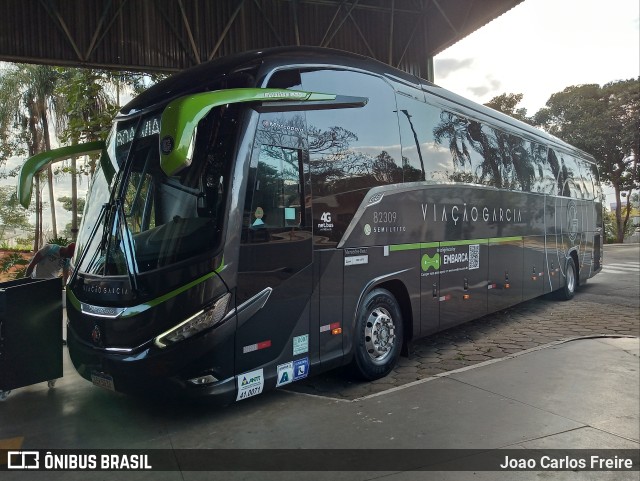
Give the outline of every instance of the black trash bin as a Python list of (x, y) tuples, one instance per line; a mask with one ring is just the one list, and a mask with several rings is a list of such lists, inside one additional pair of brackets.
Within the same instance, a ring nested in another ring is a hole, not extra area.
[(10, 390), (45, 381), (51, 381), (61, 377), (63, 372), (62, 315), (62, 295), (60, 279), (33, 279), (27, 278), (0, 283), (0, 398), (6, 398)]

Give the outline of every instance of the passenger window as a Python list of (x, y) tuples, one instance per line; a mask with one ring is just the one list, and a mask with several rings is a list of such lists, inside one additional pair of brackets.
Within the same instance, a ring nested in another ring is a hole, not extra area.
[(271, 228), (300, 227), (301, 219), (301, 207), (300, 158), (299, 151), (278, 146), (262, 145), (260, 150), (256, 173), (256, 179), (250, 219), (250, 228), (255, 229)]
[(532, 159), (535, 176), (531, 191), (533, 192), (554, 195), (557, 193), (556, 175), (553, 172), (550, 161), (550, 153), (553, 153), (544, 144), (532, 143)]
[(403, 178), (404, 182), (411, 182), (423, 180), (442, 181), (447, 181), (450, 174), (454, 172), (453, 162), (448, 147), (438, 144), (434, 138), (434, 127), (440, 122), (440, 109), (414, 99), (398, 95), (397, 99), (398, 105), (398, 119), (401, 131)]
[(301, 72), (303, 90), (349, 96), (368, 97), (368, 103), (365, 107), (335, 110), (316, 110), (307, 112), (307, 125), (314, 197), (330, 195), (361, 190), (363, 195), (369, 188), (379, 185), (401, 182), (403, 177), (395, 96), (390, 86), (383, 80), (375, 76), (348, 71), (334, 70), (314, 70)]

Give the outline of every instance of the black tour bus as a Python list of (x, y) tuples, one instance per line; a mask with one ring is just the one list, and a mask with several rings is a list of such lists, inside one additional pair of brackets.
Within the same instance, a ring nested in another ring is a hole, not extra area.
[(49, 162), (90, 150), (100, 152), (99, 168), (91, 182), (67, 290), (68, 348), (77, 372), (98, 386), (129, 393), (162, 392), (191, 396), (212, 395), (225, 404), (349, 363), (361, 377), (371, 380), (387, 375), (413, 340), (552, 291), (565, 300), (602, 267), (601, 191), (593, 158), (554, 137), (385, 64), (353, 54), (318, 48), (279, 48), (240, 54), (206, 63), (173, 76), (148, 89), (121, 110), (106, 142), (67, 147), (28, 159), (20, 174), (19, 197), (28, 206), (33, 175)]

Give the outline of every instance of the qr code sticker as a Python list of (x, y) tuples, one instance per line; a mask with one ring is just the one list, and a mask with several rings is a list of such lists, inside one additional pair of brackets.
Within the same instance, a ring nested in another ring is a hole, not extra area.
[(480, 247), (477, 243), (476, 245), (469, 245), (469, 261), (468, 270), (479, 269), (480, 259)]

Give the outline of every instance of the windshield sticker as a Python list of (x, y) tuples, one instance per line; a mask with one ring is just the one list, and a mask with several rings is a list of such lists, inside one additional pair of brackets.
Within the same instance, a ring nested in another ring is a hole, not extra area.
[(309, 334), (304, 334), (306, 335), (297, 336), (293, 338), (293, 355), (303, 354), (308, 352), (309, 338)]
[(288, 362), (277, 366), (277, 382), (276, 387), (279, 387), (288, 384), (292, 382), (294, 377), (294, 373), (293, 362)]
[(255, 227), (260, 226), (264, 226), (264, 222), (262, 219), (264, 216), (264, 211), (262, 207), (257, 207), (254, 213), (255, 220), (252, 225), (253, 226)]
[(262, 393), (264, 385), (264, 381), (263, 368), (245, 373), (237, 377), (238, 391), (236, 401), (248, 398)]

